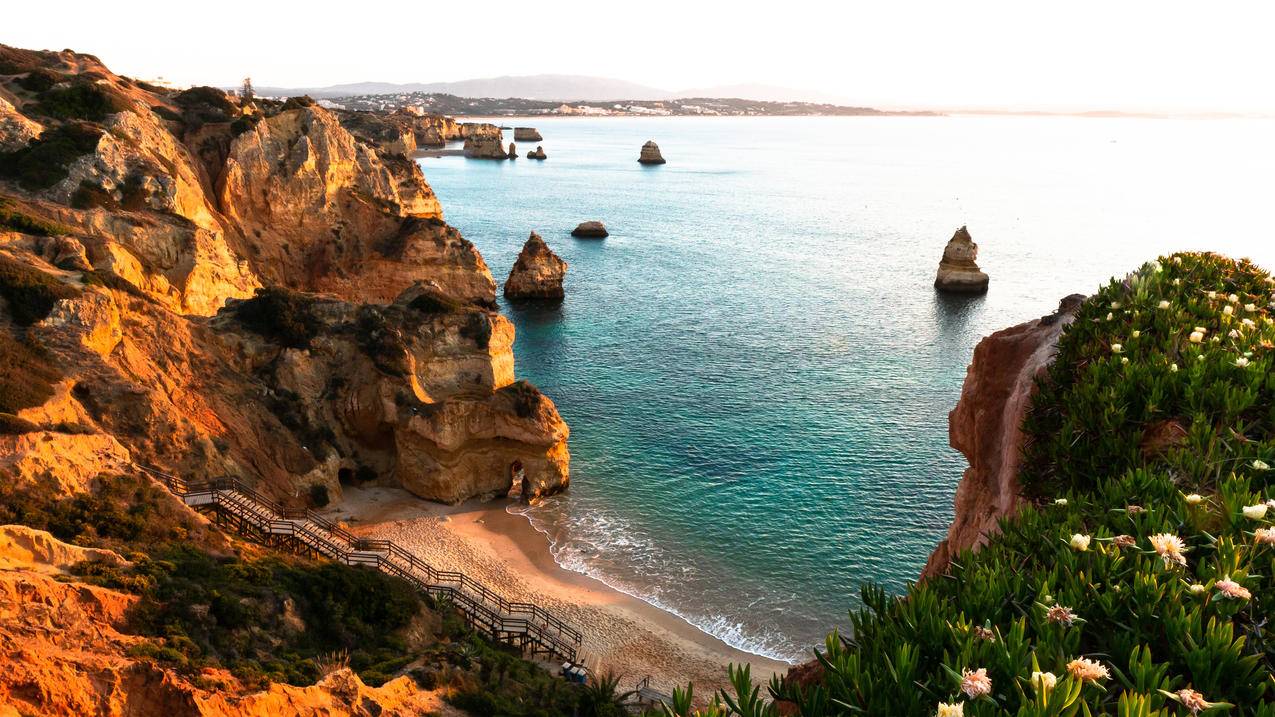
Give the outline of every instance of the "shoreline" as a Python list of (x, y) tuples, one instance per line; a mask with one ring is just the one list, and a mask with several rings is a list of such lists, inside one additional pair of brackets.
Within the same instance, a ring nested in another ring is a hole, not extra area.
[(484, 503), (474, 500), (451, 506), (427, 502), (401, 489), (376, 487), (362, 488), (346, 487), (341, 501), (323, 512), (329, 517), (347, 522), (351, 531), (362, 536), (393, 540), (439, 569), (463, 571), (508, 599), (538, 603), (581, 631), (584, 636), (579, 659), (592, 670), (621, 674), (620, 689), (629, 689), (644, 677), (651, 676), (652, 686), (666, 693), (691, 681), (702, 696), (726, 684), (728, 663), (750, 663), (756, 683), (765, 684), (773, 674), (784, 675), (790, 664), (740, 650), (705, 632), (679, 616), (609, 586), (595, 578), (563, 568), (553, 558), (548, 537), (533, 526), (527, 517), (505, 511), (510, 501), (502, 499)]

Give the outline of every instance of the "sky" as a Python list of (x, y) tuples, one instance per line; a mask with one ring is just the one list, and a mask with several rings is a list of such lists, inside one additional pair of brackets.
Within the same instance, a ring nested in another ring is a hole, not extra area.
[(21, 2), (5, 8), (0, 43), (36, 49), (72, 49), (97, 55), (118, 73), (145, 79), (165, 78), (176, 83), (233, 86), (249, 74), (257, 86), (312, 87), (360, 81), (427, 82), (548, 73), (611, 77), (673, 90), (742, 83), (760, 83), (812, 90), (849, 103), (894, 108), (955, 108), (1275, 113), (1275, 41), (1275, 1), (1180, 2), (1176, 0), (963, 1), (893, 0), (760, 3), (647, 0), (643, 2), (504, 0), (459, 1), (291, 2), (224, 0), (217, 2), (63, 0), (59, 2)]

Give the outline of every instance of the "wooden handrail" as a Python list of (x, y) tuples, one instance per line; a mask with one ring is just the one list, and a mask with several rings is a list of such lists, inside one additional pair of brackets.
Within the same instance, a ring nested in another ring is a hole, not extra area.
[(422, 593), (446, 597), (474, 623), (483, 625), (498, 639), (514, 641), (519, 634), (538, 643), (551, 654), (574, 661), (583, 638), (580, 633), (535, 604), (509, 601), (462, 572), (438, 570), (390, 540), (359, 538), (343, 527), (308, 509), (289, 509), (231, 477), (195, 483), (145, 465), (135, 464), (137, 468), (157, 479), (178, 497), (208, 496), (212, 508), (232, 513), (241, 521), (248, 521), (258, 530), (270, 535), (286, 536), (301, 542), (310, 550), (349, 565), (367, 566), (406, 580)]

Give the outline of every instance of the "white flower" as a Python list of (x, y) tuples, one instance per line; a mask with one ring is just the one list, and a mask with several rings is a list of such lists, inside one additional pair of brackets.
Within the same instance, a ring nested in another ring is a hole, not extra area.
[(1051, 672), (1046, 672), (1034, 671), (1031, 677), (1031, 683), (1037, 692), (1049, 692), (1054, 688), (1057, 682), (1057, 677)]
[(1109, 321), (1113, 320), (1114, 316), (1113, 313), (1109, 312), (1106, 317), (1106, 320)]
[(1136, 338), (1140, 337), (1141, 334), (1140, 330), (1135, 330), (1131, 333), (1132, 338)]
[(1255, 531), (1255, 541), (1260, 544), (1275, 545), (1275, 528), (1261, 528)]
[(1091, 541), (1091, 537), (1089, 535), (1081, 534), (1072, 534), (1070, 541), (1070, 546), (1077, 551), (1087, 551)]
[(1207, 588), (1203, 584), (1197, 583), (1193, 583), (1189, 585), (1188, 589), (1191, 594), (1198, 595), (1203, 593), (1207, 591)]
[(1053, 502), (1057, 505), (1064, 506), (1068, 504), (1068, 499), (1064, 498), (1058, 498)]
[(936, 717), (964, 717), (963, 703), (939, 703), (937, 706)]
[(1187, 549), (1183, 540), (1179, 537), (1170, 533), (1163, 533), (1150, 536), (1149, 540), (1154, 550), (1163, 560), (1166, 566), (1175, 563), (1179, 565), (1186, 565), (1186, 560), (1183, 554)]
[(1228, 305), (1224, 306), (1222, 312), (1225, 315), (1231, 315), (1235, 312), (1232, 306), (1228, 304)]
[(1214, 587), (1220, 592), (1222, 597), (1233, 599), (1251, 599), (1251, 593), (1248, 589), (1227, 577), (1214, 583)]
[(1262, 460), (1258, 459), (1254, 459), (1251, 465), (1254, 469), (1261, 470), (1269, 470), (1270, 466)]
[(1244, 309), (1249, 312), (1253, 312), (1256, 311), (1256, 307), (1254, 303), (1248, 303), (1244, 305)]
[(1113, 353), (1118, 354), (1122, 352), (1123, 348), (1122, 344), (1118, 343), (1111, 344), (1111, 349)]
[(1228, 301), (1233, 304), (1239, 302), (1239, 298), (1238, 295), (1231, 293), (1233, 294), (1228, 295)]
[(1193, 493), (1185, 496), (1184, 498), (1185, 502), (1191, 505), (1195, 505), (1201, 503), (1204, 497), (1197, 493)]
[(1171, 304), (1168, 300), (1161, 300), (1158, 305), (1158, 308), (1162, 309), (1166, 309), (1170, 308)]
[(1176, 278), (1172, 280), (1172, 285), (1176, 286), (1180, 286), (1182, 281), (1178, 278)]
[(1245, 518), (1253, 520), (1260, 520), (1266, 515), (1267, 507), (1264, 503), (1259, 503), (1259, 504), (1243, 507), (1242, 512)]
[(1233, 339), (1238, 338), (1242, 335), (1240, 333), (1237, 329), (1233, 329), (1228, 332), (1228, 337)]
[(1124, 364), (1128, 364), (1130, 360), (1126, 357), (1122, 357), (1121, 359), (1121, 363)]
[(1121, 303), (1117, 301), (1111, 303), (1111, 308), (1114, 309), (1120, 309), (1121, 307)]
[(1235, 360), (1235, 365), (1242, 368), (1249, 366), (1249, 359), (1245, 357), (1241, 356)]
[(1176, 373), (1179, 369), (1178, 365), (1175, 363), (1171, 363), (1169, 369), (1170, 367), (1170, 371)]
[(1193, 343), (1201, 343), (1204, 338), (1204, 334), (1197, 330), (1190, 333), (1189, 340)]
[(1207, 294), (1208, 298), (1212, 300), (1217, 298), (1217, 292), (1215, 291), (1209, 291)]
[(1240, 321), (1243, 327), (1250, 329), (1256, 328), (1256, 324), (1252, 319), (1245, 318)]
[(1104, 679), (1109, 678), (1110, 674), (1108, 669), (1099, 662), (1083, 658), (1077, 658), (1068, 663), (1067, 667), (1073, 678), (1085, 682), (1095, 682), (1100, 679)]

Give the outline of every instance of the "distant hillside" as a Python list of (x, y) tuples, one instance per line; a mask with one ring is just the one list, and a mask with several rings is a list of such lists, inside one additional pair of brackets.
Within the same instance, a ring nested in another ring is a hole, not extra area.
[(541, 74), (525, 76), (506, 76), (465, 80), (456, 82), (410, 83), (365, 82), (306, 88), (258, 87), (256, 91), (265, 96), (293, 96), (305, 94), (318, 98), (415, 93), (430, 94), (445, 94), (468, 98), (517, 98), (541, 101), (595, 102), (620, 100), (639, 101), (654, 101), (684, 98), (736, 98), (775, 102), (836, 102), (838, 98), (819, 92), (759, 84), (739, 84), (671, 91), (617, 79), (576, 75)]

